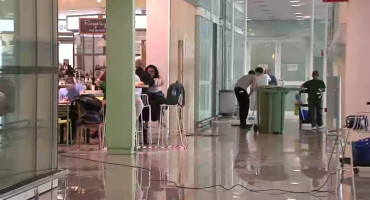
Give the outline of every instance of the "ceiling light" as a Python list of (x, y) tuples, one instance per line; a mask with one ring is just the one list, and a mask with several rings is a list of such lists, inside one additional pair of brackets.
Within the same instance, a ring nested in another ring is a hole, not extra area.
[(294, 185), (299, 185), (301, 183), (297, 182), (292, 182), (289, 184)]
[(292, 197), (287, 197), (286, 200), (296, 200), (296, 198)]
[(290, 0), (291, 3), (299, 3), (299, 0)]
[(249, 21), (254, 20), (249, 18), (246, 20)]
[(310, 19), (312, 17), (308, 16), (305, 16), (302, 18), (306, 19)]
[(97, 0), (98, 3), (101, 3), (103, 1), (101, 0)]
[(303, 15), (303, 13), (302, 13), (301, 13), (298, 12), (293, 14), (297, 15)]
[(67, 11), (72, 12), (77, 12), (79, 10), (75, 9), (70, 9)]
[(292, 171), (294, 172), (301, 172), (301, 170), (297, 169), (295, 170)]
[(293, 4), (290, 6), (295, 7), (300, 7), (302, 5), (300, 4)]
[(305, 20), (303, 18), (299, 18), (295, 20), (301, 21)]
[(295, 16), (298, 18), (303, 18), (303, 16), (299, 15)]

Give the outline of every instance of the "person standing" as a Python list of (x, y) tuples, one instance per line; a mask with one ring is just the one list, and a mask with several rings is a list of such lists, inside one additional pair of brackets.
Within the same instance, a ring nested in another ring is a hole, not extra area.
[(316, 130), (318, 128), (323, 128), (323, 124), (322, 115), (323, 110), (322, 106), (323, 92), (325, 92), (326, 88), (326, 87), (325, 83), (321, 80), (319, 79), (319, 75), (318, 71), (314, 71), (312, 74), (313, 79), (306, 82), (300, 87), (303, 89), (307, 89), (308, 93), (308, 101), (309, 107), (310, 119), (312, 126), (312, 130)]
[[(145, 71), (145, 66), (143, 60), (139, 59), (136, 61), (135, 67), (136, 65), (136, 70), (135, 72), (136, 74), (144, 84), (149, 86), (150, 87), (154, 85), (155, 84), (154, 80), (149, 73)], [(144, 123), (143, 131), (144, 141), (144, 145), (148, 145), (147, 134), (148, 127), (147, 129), (149, 118), (149, 108), (145, 107), (142, 112), (143, 114), (143, 116), (142, 116)], [(148, 96), (148, 88), (142, 88), (142, 94), (147, 94)]]
[[(248, 75), (245, 75), (238, 80), (235, 85), (234, 91), (239, 105), (239, 111), (240, 127), (243, 128), (247, 128), (247, 124), (246, 123), (249, 110), (250, 102), (250, 96), (253, 92), (254, 91), (255, 77), (255, 73), (252, 69), (251, 71), (249, 71)], [(249, 95), (247, 91), (250, 86), (251, 90)]]

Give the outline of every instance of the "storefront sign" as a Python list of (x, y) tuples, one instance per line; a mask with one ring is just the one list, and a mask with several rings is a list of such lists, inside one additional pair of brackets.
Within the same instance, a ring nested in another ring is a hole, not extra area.
[(106, 33), (106, 19), (92, 18), (80, 18), (79, 25), (80, 26), (79, 30), (80, 34), (102, 34)]
[(350, 0), (323, 0), (323, 2), (347, 2)]

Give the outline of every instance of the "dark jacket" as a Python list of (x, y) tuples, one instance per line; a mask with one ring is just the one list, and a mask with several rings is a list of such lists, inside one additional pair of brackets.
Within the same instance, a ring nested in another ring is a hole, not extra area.
[[(140, 77), (141, 81), (146, 85), (149, 85), (149, 87), (154, 85), (155, 83), (153, 78), (151, 78), (150, 74), (142, 69), (143, 68), (137, 68), (136, 71), (136, 75)], [(143, 94), (147, 94), (148, 93), (148, 89), (147, 88), (143, 88), (142, 92)]]

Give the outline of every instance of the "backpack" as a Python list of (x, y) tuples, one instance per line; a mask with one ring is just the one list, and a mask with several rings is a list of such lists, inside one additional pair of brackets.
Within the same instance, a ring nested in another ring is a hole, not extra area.
[[(185, 105), (185, 90), (183, 85), (177, 81), (174, 83), (170, 84), (170, 85), (167, 91), (167, 95), (166, 104), (169, 105), (178, 105), (183, 106)], [(182, 96), (182, 101), (181, 105), (179, 103), (179, 99), (181, 94)]]
[(98, 112), (100, 112), (102, 108), (102, 102), (93, 95), (82, 95), (80, 96), (75, 98), (74, 101), (79, 102), (82, 107), (85, 110), (93, 111)]

